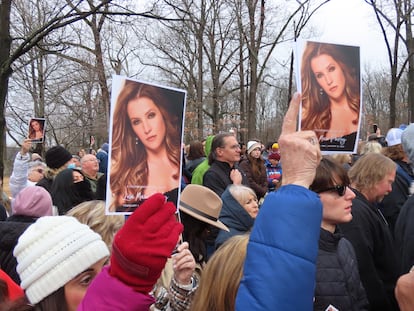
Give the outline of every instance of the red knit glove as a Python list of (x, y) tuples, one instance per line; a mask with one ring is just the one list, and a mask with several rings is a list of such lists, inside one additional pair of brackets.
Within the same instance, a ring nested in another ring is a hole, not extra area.
[(128, 219), (122, 228), (119, 230), (114, 239), (111, 259), (110, 274), (141, 293), (146, 293), (150, 292), (159, 277), (164, 267), (168, 257), (170, 257), (178, 241), (179, 235), (183, 229), (182, 224), (177, 221), (174, 215), (176, 209), (173, 203), (167, 202), (164, 195), (160, 194), (154, 194), (149, 198), (140, 206), (136, 210)]

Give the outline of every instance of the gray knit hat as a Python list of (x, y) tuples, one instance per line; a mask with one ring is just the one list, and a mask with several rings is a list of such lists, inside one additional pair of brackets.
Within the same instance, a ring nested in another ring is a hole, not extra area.
[(109, 255), (109, 251), (106, 245), (102, 240), (101, 236), (93, 231), (86, 225), (80, 223), (76, 218), (68, 216), (45, 216), (40, 218), (27, 229), (20, 237), (14, 251), (14, 255), (17, 260), (17, 265), (16, 269), (21, 279), (21, 286), (25, 291), (27, 297), (32, 304), (36, 304), (63, 286), (68, 282), (91, 266)]
[(401, 136), (401, 141), (403, 148), (403, 149), (407, 155), (411, 163), (414, 163), (414, 123), (411, 123), (410, 125), (406, 127)]

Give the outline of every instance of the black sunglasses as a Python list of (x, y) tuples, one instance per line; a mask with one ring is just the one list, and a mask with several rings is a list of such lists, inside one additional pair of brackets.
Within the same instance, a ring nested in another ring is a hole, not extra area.
[(317, 193), (319, 193), (331, 191), (336, 191), (339, 196), (344, 196), (346, 192), (348, 185), (337, 185), (333, 187), (332, 187), (317, 191)]

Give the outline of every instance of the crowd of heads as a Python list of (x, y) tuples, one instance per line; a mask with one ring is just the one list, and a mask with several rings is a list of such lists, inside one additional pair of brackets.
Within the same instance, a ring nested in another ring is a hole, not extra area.
[[(13, 251), (20, 285), (26, 295), (22, 298), (28, 304), (37, 305), (43, 310), (58, 310), (64, 300), (66, 310), (74, 310), (81, 302), (93, 278), (100, 275), (103, 266), (109, 264), (109, 275), (114, 276), (138, 292), (149, 293), (159, 278), (181, 232), (196, 265), (202, 268), (197, 291), (192, 299), (190, 310), (234, 310), (239, 286), (242, 278), (250, 232), (260, 211), (261, 203), (269, 193), (277, 192), (282, 183), (283, 163), (278, 142), (270, 142), (265, 145), (258, 139), (249, 140), (246, 144), (239, 143), (233, 133), (221, 133), (203, 142), (193, 140), (185, 150), (184, 161), (194, 164), (189, 175), (196, 174), (199, 166), (207, 165), (205, 172), (219, 163), (225, 163), (230, 169), (227, 177), (230, 182), (223, 191), (192, 183), (190, 178), (183, 186), (178, 205), (179, 213), (175, 216), (175, 207), (162, 196), (149, 199), (127, 219), (122, 215), (105, 215), (106, 172), (100, 172), (100, 161), (95, 154), (80, 152), (74, 155), (61, 146), (50, 147), (43, 158), (33, 153), (27, 165), (28, 184), (13, 198), (8, 221), (20, 221), (24, 218), (29, 224), (16, 241)], [(335, 154), (321, 159), (309, 189), (319, 195), (323, 208), (321, 227), (333, 234), (337, 232), (340, 225), (350, 223), (353, 219), (350, 207), (356, 196), (354, 191), (361, 193), (368, 202), (379, 203), (391, 192), (399, 161), (411, 162), (414, 154), (414, 126), (403, 129), (394, 128), (389, 130), (383, 144), (372, 138), (361, 144), (359, 158), (354, 158), (347, 154)], [(138, 134), (131, 128), (131, 141), (125, 143), (131, 150), (115, 146), (113, 159), (120, 160), (128, 156), (145, 158), (146, 154), (138, 155), (130, 152), (136, 145), (146, 143), (134, 139)], [(151, 94), (150, 89), (136, 89), (136, 84), (125, 96), (125, 114), (128, 114), (128, 104), (132, 99), (140, 99), (140, 93)], [(115, 170), (125, 169), (125, 175), (139, 176), (140, 167), (124, 167), (119, 164), (114, 166)], [(138, 283), (129, 266), (149, 269)], [(0, 298), (9, 295), (3, 280), (0, 284)], [(169, 225), (165, 229), (155, 217), (158, 212)], [(215, 250), (210, 250), (208, 242), (212, 237), (216, 239)], [(231, 170), (239, 170), (240, 163), (242, 178), (232, 176)], [(136, 181), (145, 185), (145, 177), (140, 176)], [(172, 163), (180, 162), (172, 151)], [(108, 154), (108, 144), (103, 144), (101, 149)], [(155, 252), (159, 252), (157, 261), (152, 257)], [(153, 239), (153, 232), (157, 233), (157, 243)], [(169, 130), (174, 130), (174, 125), (168, 125)], [(126, 239), (133, 234), (136, 239)], [(175, 217), (182, 223), (178, 226)], [(148, 240), (158, 245), (149, 245)]]

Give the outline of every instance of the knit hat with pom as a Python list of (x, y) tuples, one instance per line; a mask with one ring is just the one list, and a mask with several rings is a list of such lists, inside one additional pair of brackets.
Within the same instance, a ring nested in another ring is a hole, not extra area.
[(101, 236), (93, 231), (86, 225), (80, 223), (76, 218), (68, 216), (45, 216), (40, 218), (27, 229), (20, 237), (14, 251), (14, 255), (17, 260), (17, 265), (16, 269), (21, 279), (21, 286), (25, 291), (27, 297), (32, 304), (36, 304), (63, 286), (75, 277), (105, 257), (109, 256), (109, 251), (106, 245), (102, 240)]

